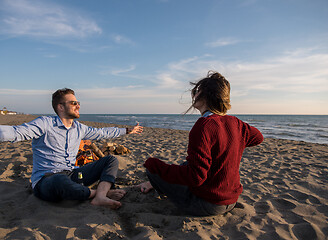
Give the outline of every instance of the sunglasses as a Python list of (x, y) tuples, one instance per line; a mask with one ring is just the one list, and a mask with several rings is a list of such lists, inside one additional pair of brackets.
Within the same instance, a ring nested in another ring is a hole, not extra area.
[(80, 107), (80, 102), (78, 101), (65, 101), (67, 102), (63, 102), (59, 104), (69, 103), (74, 106), (79, 105)]

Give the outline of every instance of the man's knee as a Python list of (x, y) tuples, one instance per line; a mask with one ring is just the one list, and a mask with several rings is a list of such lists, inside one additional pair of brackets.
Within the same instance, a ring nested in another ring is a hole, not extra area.
[(115, 157), (110, 155), (99, 160), (98, 161), (102, 160), (103, 162), (102, 168), (102, 172), (99, 180), (101, 181), (105, 181), (113, 183), (115, 182), (115, 177), (116, 179), (119, 163), (118, 159)]
[(119, 162), (117, 158), (111, 155), (104, 157), (100, 159), (100, 160), (104, 161), (104, 165), (112, 168), (118, 168), (119, 164)]

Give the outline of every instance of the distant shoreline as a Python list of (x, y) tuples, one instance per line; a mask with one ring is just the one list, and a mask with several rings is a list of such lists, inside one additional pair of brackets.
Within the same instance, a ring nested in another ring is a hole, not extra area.
[[(269, 114), (253, 113), (255, 114), (249, 113), (228, 113), (228, 115), (237, 116), (328, 116), (328, 114)], [(184, 115), (183, 113), (80, 113), (80, 115), (118, 115), (116, 116), (125, 115)], [(18, 113), (16, 114), (19, 115), (26, 115), (45, 116), (52, 116), (56, 115), (54, 113), (44, 114)], [(186, 115), (201, 115), (198, 113), (188, 113)]]
[[(15, 115), (0, 115), (0, 125), (20, 125), (24, 123), (29, 122), (42, 115), (24, 114), (19, 114)], [(89, 126), (100, 128), (105, 127), (128, 127), (132, 125), (121, 124), (109, 123), (93, 121), (89, 121), (79, 120), (78, 118), (78, 121)], [(171, 129), (169, 128), (146, 127), (145, 128), (145, 129), (157, 129), (161, 131), (164, 131), (171, 132), (172, 135), (176, 132), (190, 132), (186, 130)], [(270, 139), (274, 139), (287, 141), (291, 141), (297, 143), (304, 143), (315, 144), (324, 145), (328, 146), (328, 144), (324, 143), (316, 143), (303, 141), (288, 139), (278, 138), (266, 137), (264, 138)]]

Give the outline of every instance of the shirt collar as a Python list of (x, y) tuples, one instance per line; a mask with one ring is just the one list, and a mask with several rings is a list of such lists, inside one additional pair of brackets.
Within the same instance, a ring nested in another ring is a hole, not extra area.
[(203, 117), (207, 117), (212, 115), (214, 114), (210, 111), (206, 111), (202, 116)]
[[(55, 116), (54, 123), (55, 126), (62, 127), (66, 128), (66, 127), (63, 123), (61, 119), (57, 116)], [(76, 124), (74, 119), (72, 125), (70, 128), (75, 128)]]

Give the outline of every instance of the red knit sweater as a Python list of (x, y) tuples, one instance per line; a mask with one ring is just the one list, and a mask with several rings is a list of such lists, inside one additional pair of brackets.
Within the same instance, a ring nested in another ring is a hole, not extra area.
[(263, 137), (260, 131), (235, 117), (227, 115), (219, 116), (214, 114), (207, 117), (200, 117), (191, 130), (189, 135), (188, 154), (187, 158), (188, 164), (180, 166), (174, 164), (170, 165), (156, 158), (149, 158), (144, 165), (151, 173), (157, 174), (164, 180), (173, 184), (187, 185), (193, 194), (209, 202), (220, 205), (228, 205), (236, 202), (243, 189), (240, 181), (239, 166), (243, 152), (246, 147), (254, 146), (259, 144), (263, 141)]

